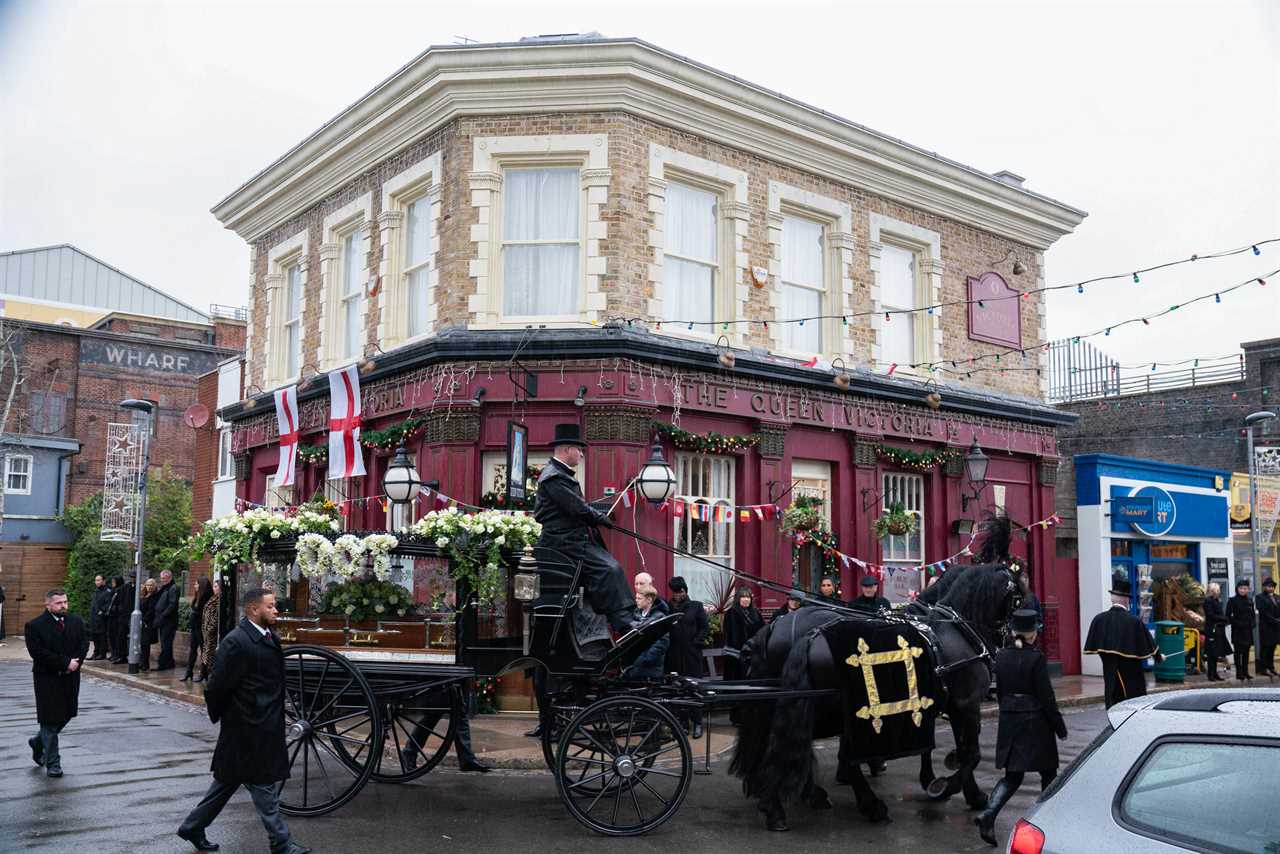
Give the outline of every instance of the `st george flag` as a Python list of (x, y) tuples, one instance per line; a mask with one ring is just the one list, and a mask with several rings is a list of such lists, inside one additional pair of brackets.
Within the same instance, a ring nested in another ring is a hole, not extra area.
[(276, 487), (292, 486), (295, 481), (297, 452), (299, 438), (297, 397), (296, 384), (288, 387), (276, 390), (273, 394), (275, 402), (279, 436), (279, 459), (274, 482)]
[(355, 364), (328, 373), (330, 389), (329, 451), (328, 456), (328, 479), (344, 479), (366, 475), (360, 441), (361, 425), (361, 399), (358, 372)]

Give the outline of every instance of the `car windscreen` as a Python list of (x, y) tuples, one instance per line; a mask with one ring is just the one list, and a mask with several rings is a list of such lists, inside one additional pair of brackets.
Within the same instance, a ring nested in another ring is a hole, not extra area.
[(1191, 741), (1171, 739), (1157, 742), (1140, 761), (1120, 791), (1116, 807), (1116, 818), (1130, 829), (1153, 838), (1225, 854), (1280, 850), (1280, 814), (1276, 811), (1271, 794), (1280, 789), (1280, 747), (1276, 742), (1219, 739)]
[(1115, 731), (1109, 723), (1076, 757), (1068, 766), (1037, 798), (1037, 803), (1042, 803), (1053, 797), (1065, 784), (1071, 777), (1089, 758)]

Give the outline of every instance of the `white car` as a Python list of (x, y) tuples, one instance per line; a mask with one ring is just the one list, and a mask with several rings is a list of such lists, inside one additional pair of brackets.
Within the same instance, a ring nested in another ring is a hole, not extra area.
[(1223, 852), (1227, 854), (1280, 854), (1280, 689), (1197, 689), (1136, 698), (1116, 705), (1108, 711), (1109, 724), (1040, 797), (1031, 811), (1015, 824), (1005, 854), (1170, 854), (1174, 852)]

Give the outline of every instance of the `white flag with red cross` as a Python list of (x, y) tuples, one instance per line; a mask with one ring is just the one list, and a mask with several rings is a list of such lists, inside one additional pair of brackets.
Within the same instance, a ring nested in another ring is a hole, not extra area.
[(329, 449), (328, 456), (328, 479), (344, 479), (366, 475), (360, 439), (361, 427), (361, 399), (358, 372), (355, 364), (328, 373), (330, 389)]
[(295, 483), (297, 453), (299, 441), (299, 426), (296, 385), (291, 385), (273, 392), (277, 417), (279, 438), (279, 459), (274, 482), (276, 487), (290, 486)]

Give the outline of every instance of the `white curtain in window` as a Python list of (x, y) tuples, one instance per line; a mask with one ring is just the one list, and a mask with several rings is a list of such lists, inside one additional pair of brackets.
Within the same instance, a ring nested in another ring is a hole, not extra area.
[[(684, 454), (677, 457), (677, 476), (680, 495), (688, 503), (684, 516), (675, 519), (676, 542), (679, 547), (693, 554), (704, 556), (727, 567), (732, 565), (735, 516), (734, 509), (734, 461), (726, 457)], [(707, 603), (715, 598), (713, 592), (721, 586), (723, 573), (699, 560), (676, 556), (674, 571), (686, 579), (691, 597)], [(716, 508), (721, 508), (721, 520), (716, 521)], [(710, 521), (703, 517), (703, 512), (709, 512)]]
[(580, 281), (579, 264), (579, 211), (581, 184), (577, 168), (510, 169), (505, 174), (503, 196), (503, 314), (511, 316), (544, 315), (571, 315), (577, 312)]
[(364, 283), (362, 274), (363, 258), (360, 249), (360, 238), (358, 231), (346, 236), (343, 241), (342, 260), (343, 269), (342, 289), (344, 308), (344, 356), (349, 357), (361, 354), (360, 318), (364, 296)]
[(716, 194), (675, 182), (668, 184), (666, 195), (665, 230), (667, 252), (710, 262), (718, 261), (716, 233)]
[(425, 266), (408, 275), (408, 295), (407, 306), (408, 316), (407, 333), (410, 338), (426, 333), (426, 317), (428, 309), (428, 282), (429, 270)]
[[(667, 256), (663, 265), (663, 277), (664, 293), (663, 304), (664, 320), (714, 323), (715, 268), (708, 265)], [(701, 331), (709, 331), (704, 327)]]
[[(822, 295), (820, 291), (794, 285), (784, 284), (782, 288), (782, 303), (780, 311), (782, 317), (788, 319), (816, 317), (822, 313)], [(796, 323), (783, 324), (781, 337), (784, 346), (792, 350), (813, 353), (822, 352), (821, 320), (808, 320), (804, 324)]]
[[(882, 304), (886, 311), (917, 308), (916, 267), (915, 252), (886, 244), (881, 251), (879, 280)], [(882, 337), (881, 360), (902, 365), (915, 362), (915, 317), (910, 314), (895, 314), (887, 321), (881, 319)]]
[(409, 205), (406, 216), (404, 268), (406, 272), (406, 309), (408, 313), (406, 329), (408, 337), (415, 337), (426, 332), (426, 322), (430, 244), (430, 200), (424, 197)]
[(808, 285), (813, 288), (823, 288), (824, 282), (823, 246), (824, 229), (821, 223), (788, 215), (783, 221), (782, 238), (782, 277), (785, 282)]
[(301, 300), (302, 294), (300, 266), (292, 265), (287, 272), (286, 317), (286, 364), (285, 376), (292, 377), (298, 375), (301, 351)]

